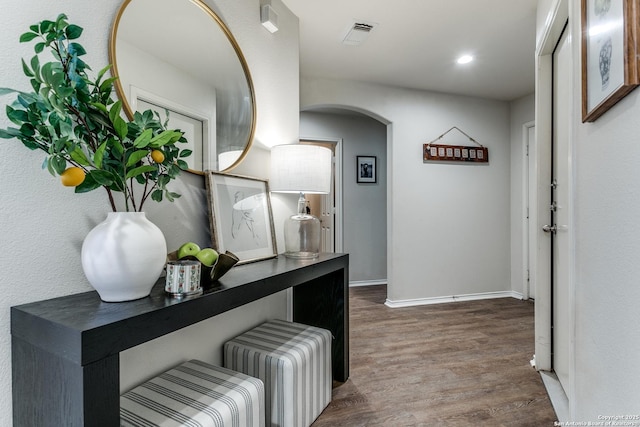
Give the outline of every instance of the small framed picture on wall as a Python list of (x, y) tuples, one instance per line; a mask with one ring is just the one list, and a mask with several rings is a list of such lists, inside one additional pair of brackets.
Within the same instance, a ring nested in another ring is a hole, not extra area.
[(582, 34), (582, 122), (593, 122), (640, 84), (640, 63), (637, 54), (640, 43), (638, 36), (639, 0), (623, 0), (619, 1), (601, 0), (581, 0)]
[(376, 156), (357, 156), (356, 169), (357, 179), (357, 183), (377, 183), (377, 160)]

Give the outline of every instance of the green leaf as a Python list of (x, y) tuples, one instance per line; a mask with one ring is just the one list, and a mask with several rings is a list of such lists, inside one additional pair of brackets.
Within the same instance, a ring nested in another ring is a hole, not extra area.
[(116, 117), (115, 121), (113, 123), (115, 129), (118, 136), (122, 141), (126, 138), (128, 131), (128, 127), (125, 121), (120, 117)]
[(46, 45), (44, 42), (39, 42), (34, 45), (34, 51), (39, 54), (39, 53), (43, 52)]
[(177, 163), (180, 169), (185, 170), (187, 170), (189, 168), (187, 163), (185, 161), (181, 160), (177, 160)]
[(84, 47), (78, 43), (70, 43), (68, 48), (70, 53), (70, 54), (80, 56), (84, 55), (87, 53)]
[[(52, 30), (52, 29), (55, 24), (54, 22), (47, 20), (45, 20), (40, 23), (40, 33), (44, 34)], [(58, 17), (58, 21), (60, 18), (61, 17)]]
[(179, 132), (171, 130), (165, 130), (150, 140), (149, 146), (155, 148), (159, 148), (169, 143), (174, 143), (179, 139), (182, 134)]
[(159, 190), (160, 189), (165, 189), (166, 185), (170, 182), (170, 177), (169, 177), (166, 175), (160, 175), (158, 178), (157, 182)]
[[(35, 130), (34, 126), (30, 123), (23, 123), (19, 130), (17, 130), (20, 136), (25, 137), (31, 137), (35, 136)], [(12, 128), (8, 129), (6, 130), (12, 130), (10, 129)]]
[(69, 87), (58, 85), (55, 86), (55, 91), (59, 96), (63, 98), (67, 98), (71, 96), (75, 91), (72, 87)]
[(134, 147), (139, 148), (143, 148), (148, 146), (151, 140), (153, 134), (151, 129), (145, 129), (134, 141), (133, 143)]
[(96, 82), (99, 82), (107, 71), (112, 67), (112, 64), (109, 64), (103, 68), (98, 72)]
[(19, 91), (10, 88), (6, 88), (2, 87), (1, 89), (0, 87), (0, 96), (7, 95), (7, 94), (20, 93)]
[(103, 170), (92, 170), (90, 173), (93, 179), (99, 184), (103, 186), (107, 186), (107, 187), (112, 185), (114, 181), (114, 176), (111, 172)]
[(30, 82), (35, 93), (37, 93), (40, 91), (41, 87), (41, 82), (40, 82), (36, 79), (34, 78), (30, 80)]
[(34, 77), (34, 74), (30, 69), (26, 63), (24, 59), (20, 60), (22, 61), (23, 73), (28, 77)]
[[(66, 147), (66, 146), (68, 142), (67, 138), (59, 138), (61, 139), (54, 140), (52, 146), (54, 151), (58, 153), (62, 153)], [(65, 162), (65, 168), (66, 166), (66, 160)]]
[(170, 178), (174, 178), (180, 174), (181, 170), (179, 166), (175, 163), (172, 163), (167, 169), (167, 174)]
[(34, 95), (30, 94), (22, 93), (20, 93), (17, 98), (17, 101), (25, 108), (29, 108), (30, 104), (35, 103), (36, 99)]
[(161, 190), (154, 190), (151, 194), (152, 201), (153, 200), (157, 202), (161, 202), (163, 198), (163, 191)]
[[(136, 182), (137, 182), (142, 185), (144, 185), (147, 181), (147, 177), (144, 175), (139, 175), (135, 177)], [(152, 179), (153, 178), (149, 179), (152, 180)]]
[(64, 106), (60, 101), (55, 95), (50, 95), (48, 99), (51, 105), (60, 115), (64, 115), (65, 114), (64, 110)]
[(191, 156), (192, 152), (192, 150), (186, 149), (184, 150), (182, 150), (179, 155), (180, 158), (185, 158)]
[(119, 100), (114, 103), (109, 111), (109, 117), (112, 123), (114, 123), (115, 119), (119, 117), (120, 115), (121, 110), (122, 106), (122, 102)]
[(116, 139), (110, 139), (111, 143), (113, 146), (113, 151), (114, 151), (116, 155), (121, 156), (124, 152), (124, 148), (120, 141)]
[(138, 163), (149, 154), (149, 150), (137, 150), (130, 155), (126, 165), (127, 168), (132, 166)]
[(22, 125), (22, 123), (27, 122), (29, 121), (27, 112), (23, 110), (16, 110), (12, 108), (8, 105), (6, 109), (7, 115), (7, 116), (13, 123), (18, 125)]
[(66, 161), (63, 157), (59, 156), (55, 155), (57, 156), (51, 156), (49, 160), (49, 164), (58, 175), (62, 174), (65, 171), (67, 162)]
[(80, 37), (83, 31), (83, 28), (73, 24), (69, 24), (65, 31), (66, 37), (70, 40), (76, 39)]
[(67, 25), (66, 21), (68, 18), (66, 14), (62, 13), (60, 13), (56, 19), (56, 22), (57, 28), (61, 29), (65, 27)]
[(76, 63), (76, 68), (78, 72), (79, 73), (83, 72), (86, 69), (91, 69), (86, 63), (79, 58), (76, 57), (75, 59)]
[(56, 176), (56, 173), (51, 162), (49, 158), (47, 158), (46, 163), (46, 165), (47, 169), (52, 176)]
[(40, 72), (39, 73), (40, 65), (40, 64), (38, 56), (37, 55), (33, 57), (32, 58), (30, 62), (31, 64), (31, 68), (36, 78), (39, 78)]
[(70, 154), (70, 157), (77, 163), (84, 166), (90, 166), (90, 163), (85, 154), (80, 147), (76, 147)]
[(118, 80), (118, 77), (112, 77), (105, 80), (105, 81), (101, 83), (99, 87), (100, 91), (104, 91), (108, 89), (112, 86), (114, 81)]
[(98, 188), (102, 186), (94, 177), (96, 171), (91, 171), (86, 174), (84, 181), (79, 185), (75, 187), (75, 193), (84, 193), (89, 192)]
[(21, 35), (19, 41), (22, 42), (28, 42), (34, 39), (39, 36), (39, 34), (32, 32), (28, 32)]
[(125, 179), (129, 179), (145, 173), (156, 171), (156, 166), (148, 165), (144, 165), (133, 169), (128, 172), (127, 173)]
[[(51, 32), (47, 33), (45, 38), (47, 43), (50, 43), (56, 40), (56, 35), (54, 32)], [(54, 52), (54, 56), (58, 57), (58, 59), (59, 59), (58, 55)]]
[(8, 139), (12, 139), (17, 137), (21, 135), (19, 131), (17, 129), (13, 128), (12, 128), (5, 129), (0, 129), (0, 138)]
[(95, 102), (93, 102), (89, 104), (95, 107), (101, 111), (107, 114), (108, 114), (108, 112), (107, 108), (104, 104)]
[(107, 141), (105, 141), (99, 146), (94, 155), (94, 163), (97, 169), (102, 169), (102, 166), (104, 154), (107, 146)]

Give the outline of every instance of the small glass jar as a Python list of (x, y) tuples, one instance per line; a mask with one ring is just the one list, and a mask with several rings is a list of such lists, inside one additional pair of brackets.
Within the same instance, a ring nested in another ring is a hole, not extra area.
[(165, 292), (173, 297), (180, 298), (187, 296), (194, 295), (202, 293), (202, 289), (200, 281), (201, 271), (201, 262), (193, 260), (177, 260), (167, 262), (166, 271)]

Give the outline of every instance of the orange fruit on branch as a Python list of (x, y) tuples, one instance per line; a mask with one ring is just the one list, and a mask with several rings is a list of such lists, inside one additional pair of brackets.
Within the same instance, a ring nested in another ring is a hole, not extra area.
[(151, 152), (151, 157), (155, 163), (161, 163), (163, 162), (165, 158), (164, 153), (160, 150), (159, 150), (156, 149)]
[(70, 167), (65, 170), (60, 176), (62, 185), (69, 187), (75, 187), (81, 184), (84, 180), (86, 175), (84, 170), (78, 167)]

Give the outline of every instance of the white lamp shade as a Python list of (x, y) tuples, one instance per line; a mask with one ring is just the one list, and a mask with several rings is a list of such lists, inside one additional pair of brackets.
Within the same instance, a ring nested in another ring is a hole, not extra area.
[(275, 146), (271, 149), (271, 178), (269, 182), (270, 190), (274, 192), (317, 194), (325, 194), (330, 192), (331, 184), (331, 166), (332, 158), (331, 149), (314, 145), (292, 144)]

